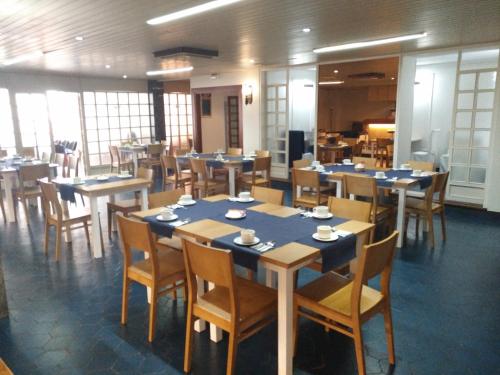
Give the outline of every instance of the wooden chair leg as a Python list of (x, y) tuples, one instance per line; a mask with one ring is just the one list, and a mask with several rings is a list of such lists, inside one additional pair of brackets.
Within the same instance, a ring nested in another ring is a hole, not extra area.
[(237, 342), (237, 332), (233, 331), (229, 333), (228, 354), (226, 375), (231, 375), (234, 373), (236, 360), (237, 348), (238, 343)]
[(112, 216), (113, 212), (111, 208), (108, 205), (107, 211), (108, 229), (108, 237), (111, 241), (112, 222)]
[(88, 222), (86, 220), (84, 223), (84, 227), (86, 239), (88, 244), (90, 243), (90, 239), (88, 226)]
[(192, 313), (192, 307), (189, 303), (188, 308), (186, 324), (185, 350), (184, 357), (184, 372), (189, 373), (191, 370), (192, 344), (193, 335), (194, 321)]
[(446, 241), (446, 222), (444, 208), (440, 211), (441, 225), (442, 233), (442, 237), (443, 241)]
[(293, 323), (292, 327), (293, 347), (293, 356), (295, 357), (297, 353), (298, 332), (298, 322), (299, 318), (298, 311), (298, 307), (297, 302), (296, 304), (294, 300), (293, 307)]
[(253, 279), (254, 281), (255, 273), (253, 270), (249, 269), (247, 269), (247, 279), (252, 281)]
[(389, 360), (389, 364), (393, 365), (395, 364), (395, 360), (394, 339), (393, 332), (392, 317), (390, 304), (386, 303), (384, 310), (384, 322), (386, 337), (387, 345)]
[(29, 225), (29, 214), (27, 202), (27, 199), (23, 197), (22, 200), (23, 209), (26, 217), (27, 224)]
[(405, 246), (407, 242), (407, 238), (408, 226), (410, 216), (409, 215), (405, 215), (404, 227), (403, 236), (403, 242)]
[(56, 261), (59, 261), (60, 257), (61, 246), (62, 238), (62, 224), (58, 223), (56, 227)]
[(156, 287), (153, 286), (151, 289), (151, 298), (149, 316), (149, 324), (148, 341), (151, 342), (154, 340), (157, 311), (157, 303), (158, 297)]
[(434, 231), (433, 218), (433, 213), (431, 212), (427, 214), (428, 228), (428, 238), (429, 244), (431, 249), (434, 249), (435, 245)]
[(361, 375), (366, 375), (365, 361), (364, 354), (363, 341), (361, 327), (360, 323), (356, 323), (354, 327), (353, 328), (354, 339), (356, 358), (358, 369), (358, 374)]
[(122, 300), (121, 325), (125, 325), (127, 324), (128, 316), (128, 297), (129, 291), (130, 281), (126, 275), (124, 273), (123, 281)]
[(45, 234), (44, 247), (45, 255), (49, 254), (48, 253), (49, 234), (50, 226), (47, 220), (45, 220)]

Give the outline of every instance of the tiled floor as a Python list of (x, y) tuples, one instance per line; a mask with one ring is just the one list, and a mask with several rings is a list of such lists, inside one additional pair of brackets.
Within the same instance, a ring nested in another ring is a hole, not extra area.
[[(161, 299), (156, 339), (152, 345), (147, 343), (147, 309), (145, 290), (138, 286), (132, 288), (128, 327), (121, 327), (119, 323), (121, 298), (121, 256), (116, 236), (111, 244), (106, 240), (105, 256), (101, 259), (93, 259), (85, 242), (83, 231), (74, 233), (73, 247), (63, 249), (60, 263), (54, 261), (53, 244), (48, 258), (43, 254), (41, 214), (34, 209), (31, 214), (31, 228), (27, 227), (22, 216), (20, 224), (0, 225), (0, 242), (11, 318), (0, 320), (0, 355), (17, 375), (26, 374), (181, 374), (184, 347), (185, 307), (183, 300), (173, 301), (169, 296)], [(397, 252), (392, 281), (392, 298), (397, 364), (392, 374), (500, 374), (500, 215), (459, 208), (448, 208), (448, 241), (443, 245), (438, 234), (436, 250), (427, 250), (422, 238), (416, 243), (410, 234), (409, 245)], [(351, 340), (335, 333), (325, 333), (322, 328), (309, 322), (301, 321), (298, 354), (295, 363), (295, 374), (357, 374), (353, 348)], [(262, 332), (242, 343), (238, 351), (237, 374), (276, 374), (276, 325), (271, 325)], [(216, 345), (209, 341), (208, 334), (196, 335), (193, 362), (193, 374), (225, 374), (227, 339)], [(382, 318), (375, 318), (364, 327), (368, 374), (389, 374)], [(300, 273), (302, 283), (316, 276), (311, 270)]]

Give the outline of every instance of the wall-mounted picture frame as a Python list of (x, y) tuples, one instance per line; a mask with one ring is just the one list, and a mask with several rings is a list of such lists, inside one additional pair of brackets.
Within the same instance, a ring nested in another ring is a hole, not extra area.
[(211, 94), (201, 94), (201, 117), (211, 117)]

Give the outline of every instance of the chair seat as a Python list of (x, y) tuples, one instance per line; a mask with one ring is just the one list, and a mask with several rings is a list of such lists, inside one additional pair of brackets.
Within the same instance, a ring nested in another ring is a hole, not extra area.
[[(276, 291), (265, 286), (240, 277), (236, 277), (236, 288), (238, 291), (238, 295), (240, 306), (240, 326), (243, 331), (247, 328), (260, 321), (264, 317), (272, 313), (276, 313), (277, 296)], [(229, 292), (227, 288), (220, 287), (216, 287), (199, 298), (195, 306), (196, 306), (212, 313), (225, 320), (230, 321), (230, 309)]]
[[(300, 197), (295, 198), (295, 203), (298, 204), (302, 203), (305, 204), (316, 204), (317, 200), (317, 194), (313, 192), (302, 192)], [(328, 197), (324, 195), (320, 195), (320, 199), (319, 203), (322, 204), (326, 204), (328, 201)]]
[(134, 210), (132, 209), (140, 210), (141, 206), (141, 203), (139, 199), (130, 199), (128, 200), (122, 200), (114, 203), (110, 202), (107, 203), (109, 209), (110, 208), (111, 208), (115, 210)]
[[(184, 273), (184, 262), (182, 253), (175, 250), (162, 250), (158, 251), (159, 278), (160, 282), (165, 282), (179, 275)], [(144, 260), (135, 263), (128, 267), (128, 272), (131, 279), (135, 275), (137, 275), (148, 280), (153, 280), (152, 269), (152, 263), (148, 260)]]
[(39, 186), (31, 186), (27, 187), (24, 187), (24, 191), (18, 190), (17, 193), (18, 196), (30, 197), (41, 196), (41, 190)]
[(154, 166), (161, 165), (160, 159), (153, 158), (149, 158), (147, 159), (142, 159), (140, 162), (141, 165), (143, 165), (143, 164), (147, 166)]
[[(256, 176), (255, 183), (253, 184), (258, 185), (269, 184), (270, 182), (270, 180), (260, 176)], [(240, 177), (240, 181), (244, 184), (252, 184), (252, 176), (250, 175), (242, 174)]]
[[(90, 221), (91, 219), (90, 211), (88, 209), (82, 208), (77, 208), (73, 209), (70, 209), (68, 213), (63, 213), (63, 215), (62, 219), (64, 224), (69, 224), (86, 221)], [(53, 213), (50, 217), (53, 221), (57, 222), (57, 215)]]
[[(183, 183), (190, 182), (191, 178), (191, 175), (187, 173), (180, 173), (177, 181), (179, 182), (177, 183)], [(166, 177), (166, 181), (170, 182), (175, 183), (175, 176), (173, 175)]]
[[(421, 199), (408, 197), (406, 200), (406, 209), (412, 211), (426, 211), (426, 205), (425, 201)], [(441, 206), (439, 203), (438, 203), (433, 202), (432, 205), (432, 211), (440, 210)]]
[[(209, 189), (212, 188), (225, 185), (225, 182), (220, 180), (210, 179), (207, 182), (208, 187)], [(194, 182), (194, 187), (203, 189), (205, 186), (205, 181), (198, 181)]]
[(181, 238), (177, 236), (173, 236), (172, 238), (164, 237), (159, 238), (156, 243), (157, 248), (161, 250), (171, 248), (177, 250), (182, 251), (182, 243)]
[[(329, 310), (347, 317), (351, 317), (351, 298), (353, 282), (346, 278), (332, 272), (330, 272), (299, 289), (295, 293), (300, 305), (307, 308), (310, 307), (315, 311), (320, 311), (327, 316)], [(362, 290), (360, 305), (360, 311), (362, 315), (378, 305), (383, 299), (383, 295), (377, 290), (365, 285)], [(314, 308), (319, 306), (320, 309)]]

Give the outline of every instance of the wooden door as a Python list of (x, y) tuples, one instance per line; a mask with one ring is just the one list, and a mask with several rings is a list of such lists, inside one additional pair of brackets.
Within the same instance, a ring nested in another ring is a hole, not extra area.
[(242, 148), (242, 137), (239, 118), (239, 96), (228, 96), (227, 101), (228, 105), (227, 106), (227, 146), (229, 147)]

